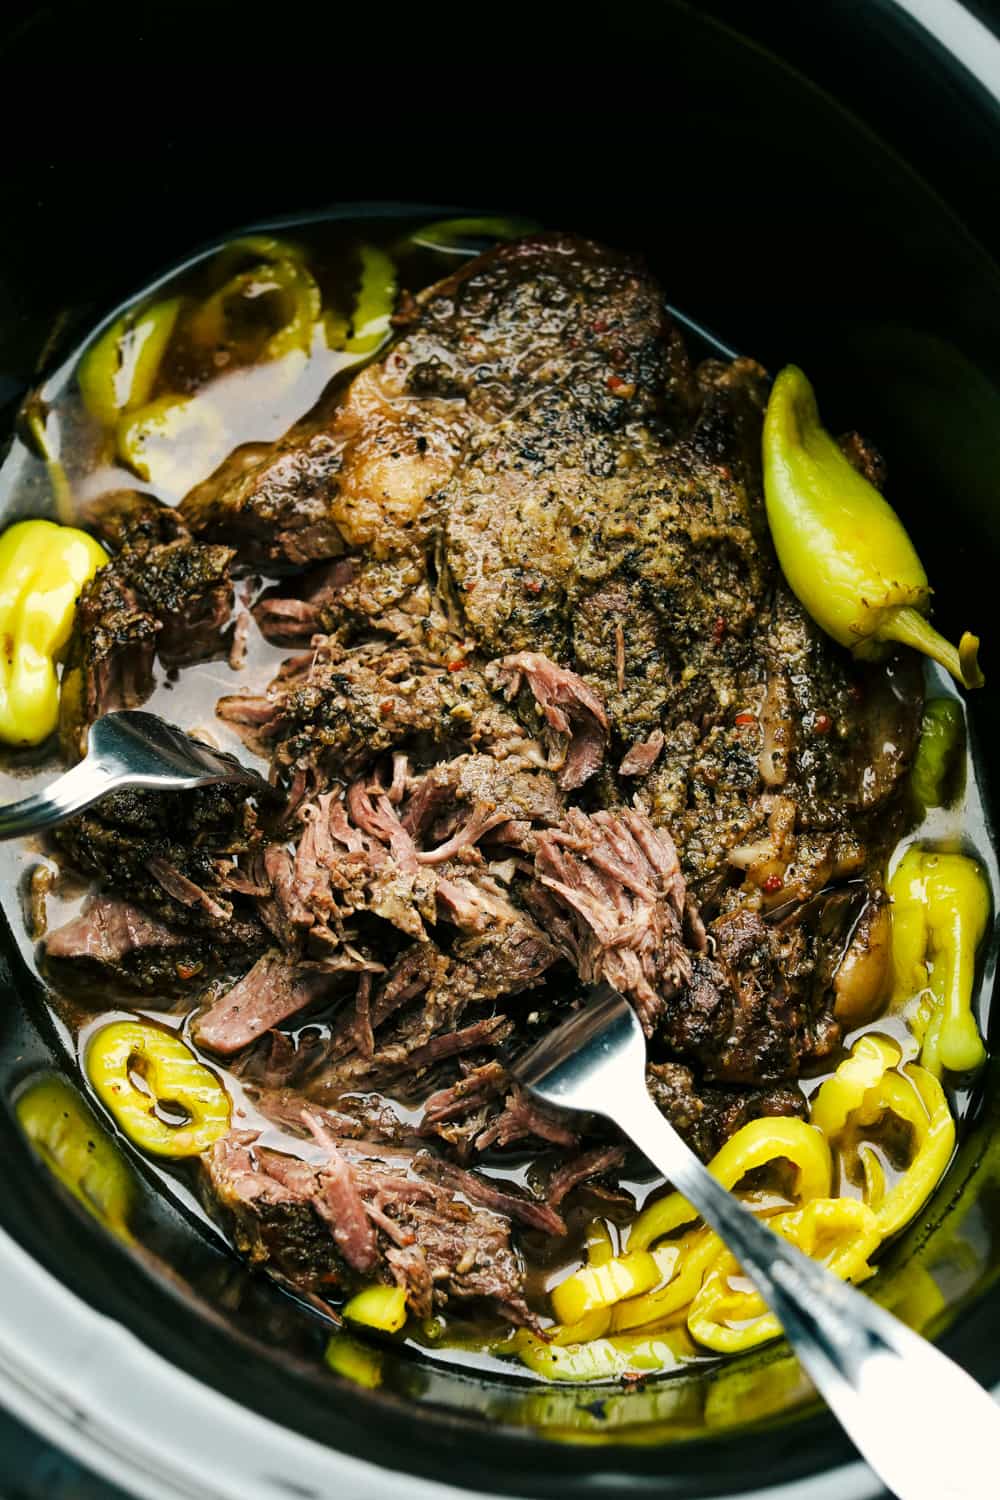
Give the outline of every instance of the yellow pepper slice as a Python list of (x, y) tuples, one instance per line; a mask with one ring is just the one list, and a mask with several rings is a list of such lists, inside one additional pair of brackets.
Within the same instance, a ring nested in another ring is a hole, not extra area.
[(873, 1202), (871, 1180), (866, 1172), (866, 1199), (875, 1210), (882, 1236), (887, 1237), (902, 1228), (917, 1214), (941, 1180), (953, 1153), (955, 1141), (955, 1124), (941, 1085), (933, 1074), (914, 1063), (903, 1069), (905, 1076), (889, 1075), (875, 1090), (870, 1105), (887, 1108), (912, 1126), (917, 1149), (904, 1174), (886, 1194), (883, 1188)]
[(74, 621), (77, 601), (82, 586), (108, 559), (102, 547), (84, 532), (43, 520), (29, 520), (13, 524), (0, 538), (0, 728), (0, 739), (15, 745), (37, 745), (54, 731), (58, 721), (59, 687), (56, 664), (68, 642)]
[(660, 1270), (652, 1255), (642, 1249), (619, 1257), (613, 1257), (599, 1265), (589, 1265), (570, 1275), (553, 1289), (551, 1295), (553, 1309), (558, 1320), (565, 1324), (576, 1323), (587, 1314), (607, 1307), (623, 1299), (649, 1290), (662, 1279)]
[(886, 1039), (868, 1033), (855, 1043), (850, 1057), (840, 1064), (835, 1074), (822, 1085), (812, 1104), (811, 1119), (828, 1133), (833, 1148), (842, 1154), (866, 1128), (880, 1125), (888, 1112), (909, 1126), (915, 1149), (907, 1169), (887, 1192), (883, 1167), (869, 1144), (861, 1142), (858, 1149), (864, 1173), (864, 1203), (875, 1212), (882, 1238), (894, 1234), (914, 1217), (939, 1182), (952, 1155), (956, 1129), (943, 1089), (932, 1073), (913, 1063), (898, 1071), (899, 1049)]
[[(815, 1199), (799, 1209), (771, 1220), (774, 1230), (816, 1260), (822, 1261), (839, 1278), (858, 1282), (873, 1274), (868, 1259), (881, 1242), (881, 1231), (873, 1211), (855, 1199)], [(730, 1284), (733, 1277), (743, 1279), (739, 1264), (729, 1251), (724, 1251), (707, 1275), (690, 1308), (687, 1320), (688, 1331), (696, 1342), (719, 1353), (730, 1354), (752, 1348), (781, 1335), (781, 1324), (754, 1289)]]
[(404, 1326), (407, 1317), (406, 1294), (402, 1287), (374, 1284), (365, 1288), (350, 1299), (343, 1308), (343, 1316), (356, 1323), (388, 1333), (394, 1333)]
[(603, 1221), (594, 1219), (588, 1226), (585, 1239), (585, 1251), (588, 1264), (596, 1266), (605, 1264), (614, 1257), (614, 1248), (610, 1232)]
[(874, 1033), (866, 1033), (854, 1044), (851, 1054), (821, 1086), (811, 1103), (809, 1120), (831, 1140), (843, 1130), (848, 1120), (861, 1106), (868, 1092), (876, 1086), (888, 1071), (896, 1067), (901, 1060), (901, 1050), (895, 1042)]
[(94, 1034), (87, 1048), (85, 1066), (92, 1086), (123, 1132), (139, 1147), (156, 1155), (179, 1158), (201, 1154), (229, 1130), (231, 1106), (228, 1094), (216, 1076), (200, 1062), (179, 1036), (155, 1025), (137, 1021), (120, 1021), (107, 1025)]
[(926, 618), (931, 592), (923, 566), (897, 514), (875, 487), (853, 467), (820, 420), (813, 389), (802, 370), (789, 365), (776, 377), (768, 403), (763, 432), (764, 488), (768, 520), (783, 575), (804, 607), (826, 633), (861, 657), (879, 656), (888, 642), (902, 642), (940, 662), (966, 688), (981, 687), (984, 681), (977, 661), (978, 638), (966, 632), (957, 650), (938, 633)]
[(901, 1005), (923, 990), (926, 1002), (916, 1014), (914, 1028), (922, 1042), (920, 1063), (938, 1076), (944, 1068), (964, 1072), (980, 1066), (986, 1054), (972, 1011), (976, 953), (986, 931), (990, 916), (990, 892), (985, 876), (977, 861), (960, 854), (936, 852), (915, 847), (908, 850), (888, 883), (893, 919), (893, 955), (896, 1003)]
[(233, 276), (197, 308), (188, 324), (188, 333), (194, 342), (214, 347), (227, 341), (233, 304), (250, 305), (258, 299), (268, 296), (275, 297), (281, 310), (280, 324), (264, 343), (257, 358), (268, 360), (279, 359), (296, 350), (310, 354), (314, 329), (321, 315), (322, 297), (315, 279), (301, 261), (280, 256), (269, 262), (264, 261)]
[(135, 1199), (135, 1181), (125, 1159), (67, 1080), (50, 1075), (32, 1082), (18, 1097), (14, 1108), (19, 1123), (46, 1166), (87, 1210), (120, 1237), (131, 1241), (128, 1221)]
[(358, 354), (370, 353), (382, 343), (390, 328), (390, 320), (396, 298), (397, 284), (395, 266), (385, 251), (364, 244), (360, 249), (361, 280), (352, 318), (351, 333), (344, 346), (348, 352)]
[[(828, 1196), (831, 1190), (831, 1165), (829, 1149), (824, 1135), (811, 1124), (794, 1117), (763, 1117), (747, 1123), (726, 1142), (709, 1164), (709, 1170), (727, 1189), (733, 1189), (749, 1172), (773, 1162), (788, 1160), (797, 1170), (796, 1196), (799, 1201)], [(679, 1193), (673, 1193), (645, 1208), (633, 1223), (628, 1240), (628, 1250), (645, 1250), (656, 1240), (698, 1217), (696, 1211)]]
[[(613, 1308), (611, 1328), (614, 1334), (669, 1321), (688, 1306), (700, 1289), (705, 1276), (724, 1249), (723, 1241), (707, 1227), (698, 1227), (669, 1245), (662, 1245), (652, 1252), (668, 1282), (664, 1287), (619, 1303)], [(665, 1256), (668, 1250), (674, 1253), (673, 1263), (669, 1266)]]
[(362, 1343), (347, 1333), (338, 1333), (329, 1340), (325, 1355), (325, 1362), (333, 1372), (366, 1389), (375, 1389), (382, 1383), (382, 1357), (381, 1352)]
[(519, 1357), (526, 1366), (539, 1376), (556, 1381), (581, 1382), (614, 1379), (628, 1373), (651, 1374), (673, 1368), (695, 1352), (683, 1327), (640, 1336), (604, 1337), (587, 1342), (566, 1345), (550, 1344), (531, 1335), (518, 1348)]
[(84, 354), (77, 371), (77, 382), (87, 410), (104, 426), (113, 429), (120, 416), (149, 400), (165, 353), (173, 333), (182, 305), (182, 298), (175, 297), (163, 300), (145, 308), (131, 309), (116, 320)]
[(116, 442), (119, 456), (143, 480), (153, 483), (179, 498), (211, 472), (226, 454), (229, 442), (221, 414), (207, 394), (184, 396), (166, 394), (122, 417), (116, 430)]

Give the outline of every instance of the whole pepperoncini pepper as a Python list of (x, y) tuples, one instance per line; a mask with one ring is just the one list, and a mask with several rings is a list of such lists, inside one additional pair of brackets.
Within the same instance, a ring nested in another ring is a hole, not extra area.
[(812, 386), (800, 368), (788, 366), (778, 374), (770, 394), (763, 434), (764, 483), (767, 514), (778, 558), (787, 582), (817, 625), (859, 657), (878, 658), (887, 642), (902, 642), (935, 659), (967, 688), (981, 687), (984, 679), (977, 663), (978, 638), (966, 632), (956, 650), (926, 619), (931, 591), (924, 568), (899, 518), (883, 496), (851, 464), (821, 423)]
[(888, 884), (892, 904), (895, 999), (899, 1005), (924, 991), (924, 999), (915, 1016), (914, 1028), (921, 1040), (921, 1063), (937, 1076), (944, 1069), (967, 1071), (980, 1066), (986, 1054), (972, 1011), (976, 953), (990, 918), (990, 895), (986, 879), (977, 861), (963, 855), (914, 848), (908, 849)]
[(59, 683), (56, 664), (70, 639), (80, 588), (108, 559), (102, 547), (83, 531), (39, 519), (15, 523), (0, 538), (0, 739), (12, 745), (30, 746), (40, 744), (56, 729), (59, 707)]

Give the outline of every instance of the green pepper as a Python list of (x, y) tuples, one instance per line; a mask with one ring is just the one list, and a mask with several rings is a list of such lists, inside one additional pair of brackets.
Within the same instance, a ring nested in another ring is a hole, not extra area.
[(452, 255), (468, 257), (478, 255), (493, 242), (514, 240), (539, 229), (537, 222), (526, 219), (497, 216), (443, 219), (421, 227), (409, 236), (410, 242), (416, 246)]
[(19, 1096), (14, 1107), (20, 1125), (47, 1167), (84, 1207), (121, 1238), (132, 1239), (127, 1223), (135, 1198), (135, 1181), (121, 1153), (68, 1082), (56, 1076), (49, 1076), (33, 1081)]
[(986, 932), (990, 915), (990, 894), (985, 875), (976, 861), (961, 854), (937, 852), (916, 847), (908, 849), (887, 885), (892, 902), (895, 1003), (902, 1006), (921, 993), (924, 997), (913, 1023), (921, 1043), (921, 1064), (937, 1077), (943, 1069), (966, 1072), (981, 1065), (986, 1053), (972, 1010), (976, 952)]
[(231, 315), (231, 305), (242, 302), (249, 305), (262, 296), (277, 295), (282, 311), (281, 325), (266, 339), (259, 357), (265, 360), (279, 359), (296, 350), (310, 353), (314, 328), (320, 316), (322, 298), (317, 283), (304, 265), (291, 259), (281, 258), (262, 262), (232, 276), (197, 308), (188, 323), (188, 333), (195, 343), (212, 347), (225, 342)]
[(964, 741), (964, 718), (961, 706), (956, 699), (943, 697), (928, 700), (924, 709), (919, 740), (910, 776), (910, 793), (920, 811), (945, 805), (956, 792), (956, 770)]
[(131, 309), (116, 320), (82, 357), (77, 373), (77, 382), (86, 408), (104, 427), (113, 428), (122, 414), (144, 404), (150, 398), (162, 360), (172, 336), (182, 304), (182, 298), (174, 297), (141, 309)]
[(891, 642), (902, 642), (935, 659), (967, 688), (983, 686), (978, 660), (978, 638), (965, 632), (956, 651), (925, 619), (931, 593), (926, 574), (901, 521), (885, 499), (850, 463), (820, 421), (813, 389), (801, 369), (788, 365), (775, 380), (765, 417), (763, 441), (764, 483), (767, 514), (779, 562), (790, 587), (819, 626), (858, 657), (877, 658)]
[[(396, 269), (393, 262), (385, 251), (363, 244), (360, 248), (361, 278), (351, 322), (351, 332), (343, 347), (350, 353), (363, 354), (371, 352), (380, 345), (388, 333), (397, 291)], [(328, 341), (331, 337), (331, 325), (328, 321)]]

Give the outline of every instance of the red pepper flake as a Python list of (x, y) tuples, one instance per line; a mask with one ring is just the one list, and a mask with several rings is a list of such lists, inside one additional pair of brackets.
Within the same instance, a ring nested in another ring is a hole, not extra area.
[(821, 735), (825, 735), (829, 733), (833, 727), (833, 721), (829, 714), (822, 712), (815, 716), (813, 728), (815, 733)]
[(465, 591), (470, 593), (474, 591), (476, 587), (476, 580), (469, 580), (464, 584)]
[(199, 962), (191, 963), (181, 961), (176, 963), (175, 967), (177, 975), (182, 981), (186, 981), (196, 976), (203, 969), (203, 964)]
[(719, 615), (716, 619), (714, 623), (712, 639), (716, 646), (720, 645), (726, 633), (727, 623), (725, 617)]
[(524, 588), (526, 592), (537, 596), (542, 591), (543, 585), (541, 581), (536, 579), (524, 580)]
[(467, 664), (467, 658), (459, 658), (448, 663), (448, 670), (451, 672), (456, 672), (462, 670)]
[(612, 375), (607, 378), (607, 388), (612, 394), (624, 399), (630, 399), (635, 393), (636, 388), (634, 382), (628, 382), (616, 375)]
[(777, 874), (771, 874), (765, 880), (763, 886), (764, 891), (768, 894), (773, 894), (779, 891), (783, 888), (784, 882), (781, 876)]
[(605, 332), (609, 326), (607, 320), (602, 318), (598, 318), (591, 324), (593, 332), (599, 334)]
[(393, 699), (387, 699), (380, 702), (379, 709), (381, 716), (388, 717), (394, 710), (395, 705)]
[(756, 717), (752, 712), (746, 711), (742, 711), (735, 716), (735, 725), (743, 727), (756, 723)]

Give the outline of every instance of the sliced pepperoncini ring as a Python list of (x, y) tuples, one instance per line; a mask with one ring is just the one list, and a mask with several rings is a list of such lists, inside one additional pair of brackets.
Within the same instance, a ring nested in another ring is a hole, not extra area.
[(961, 782), (961, 755), (965, 739), (965, 722), (961, 703), (953, 697), (930, 698), (925, 704), (918, 743), (910, 773), (910, 795), (921, 815), (929, 809), (946, 805), (959, 794)]
[(612, 1310), (612, 1332), (617, 1333), (670, 1322), (684, 1311), (698, 1292), (707, 1273), (724, 1249), (723, 1240), (705, 1226), (690, 1231), (680, 1238), (658, 1247), (652, 1253), (667, 1284), (656, 1290), (619, 1302)]
[(156, 1155), (179, 1158), (201, 1154), (230, 1129), (231, 1102), (222, 1084), (178, 1036), (150, 1023), (120, 1020), (97, 1030), (86, 1048), (85, 1068), (93, 1088), (122, 1130), (135, 1145)]
[[(397, 294), (397, 281), (394, 263), (384, 251), (368, 245), (362, 245), (359, 250), (361, 269), (360, 282), (352, 316), (349, 336), (341, 340), (341, 345), (350, 354), (366, 354), (373, 352), (384, 340), (390, 329), (390, 322)], [(338, 347), (337, 339), (343, 327), (335, 318), (327, 322), (327, 336), (330, 347)]]
[(112, 430), (121, 415), (147, 402), (151, 395), (182, 306), (182, 299), (175, 296), (138, 309), (131, 309), (113, 322), (105, 332), (84, 354), (77, 371), (77, 381), (86, 409), (104, 426)]
[(619, 1257), (613, 1257), (600, 1264), (591, 1264), (568, 1276), (551, 1291), (553, 1311), (561, 1323), (575, 1324), (587, 1314), (606, 1308), (623, 1299), (648, 1290), (660, 1282), (662, 1274), (653, 1256), (646, 1251), (638, 1250)]
[[(733, 1254), (724, 1251), (713, 1265), (692, 1302), (687, 1319), (687, 1329), (696, 1343), (720, 1353), (728, 1354), (750, 1349), (781, 1335), (781, 1324), (743, 1275)], [(865, 1204), (844, 1197), (813, 1200), (802, 1208), (773, 1218), (771, 1228), (812, 1258), (822, 1262), (840, 1279), (858, 1282), (873, 1274), (867, 1259), (880, 1244), (881, 1232), (874, 1213)]]
[(977, 950), (984, 937), (990, 918), (990, 890), (978, 862), (964, 855), (914, 848), (907, 850), (887, 885), (892, 899), (894, 1002), (898, 1008), (922, 993), (924, 1000), (915, 1013), (913, 1027), (921, 1043), (921, 1065), (938, 1075), (943, 1070), (968, 1071), (982, 1064), (986, 1052), (972, 1012)]
[(834, 1074), (823, 1083), (813, 1099), (810, 1110), (810, 1121), (832, 1141), (844, 1128), (848, 1120), (861, 1106), (866, 1096), (882, 1079), (886, 1073), (901, 1062), (901, 1049), (893, 1040), (868, 1032), (854, 1044), (850, 1056), (838, 1066)]
[(179, 498), (214, 469), (224, 456), (230, 441), (221, 414), (208, 393), (203, 392), (191, 396), (163, 395), (123, 416), (116, 429), (116, 445), (120, 457), (141, 479), (155, 484)]
[(322, 299), (318, 285), (303, 263), (289, 259), (281, 258), (255, 265), (233, 276), (197, 308), (188, 322), (188, 334), (195, 343), (214, 347), (228, 341), (232, 305), (249, 305), (264, 297), (276, 298), (281, 309), (280, 323), (264, 342), (256, 358), (266, 360), (280, 359), (296, 350), (308, 355), (312, 345), (313, 332), (320, 318)]
[[(829, 1149), (824, 1135), (811, 1124), (794, 1117), (767, 1116), (748, 1122), (725, 1143), (709, 1164), (709, 1170), (728, 1189), (733, 1190), (747, 1174), (770, 1163), (787, 1160), (797, 1169), (796, 1197), (799, 1201), (829, 1196), (831, 1189), (831, 1165)], [(697, 1211), (678, 1193), (673, 1193), (645, 1208), (632, 1224), (628, 1239), (628, 1250), (645, 1250), (655, 1241), (697, 1218)]]

